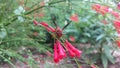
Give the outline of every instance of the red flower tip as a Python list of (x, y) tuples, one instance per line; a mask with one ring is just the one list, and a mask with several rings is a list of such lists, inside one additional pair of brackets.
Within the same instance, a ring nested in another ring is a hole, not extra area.
[(66, 57), (66, 55), (64, 51), (64, 49), (59, 41), (57, 39), (56, 44), (58, 46), (59, 58), (60, 59), (62, 59)]
[(70, 18), (72, 21), (77, 22), (79, 21), (78, 16), (77, 14), (73, 14)]
[(120, 48), (120, 40), (116, 40), (116, 42), (119, 48)]
[(38, 22), (35, 20), (33, 21), (34, 25), (38, 25)]
[(80, 58), (82, 53), (82, 51), (77, 49), (73, 51), (75, 52), (75, 53), (78, 58)]
[(77, 55), (71, 50), (69, 49), (71, 48), (67, 48), (70, 56), (73, 58)]
[(120, 34), (120, 21), (116, 20), (115, 19), (114, 24), (115, 28), (118, 34)]
[(58, 53), (58, 49), (56, 43), (54, 43), (54, 62), (57, 63), (59, 62)]
[(65, 44), (65, 45), (67, 49), (69, 54), (72, 58), (76, 56), (74, 52), (73, 53), (73, 48), (72, 50), (69, 43), (66, 39)]
[(117, 6), (117, 9), (120, 10), (120, 1)]
[(109, 7), (105, 6), (101, 6), (100, 11), (99, 9), (99, 13), (102, 13), (100, 14), (105, 15), (108, 11), (109, 13)]
[(92, 7), (93, 10), (97, 11), (97, 12), (102, 14), (103, 15), (104, 15), (108, 12), (110, 12), (109, 7), (105, 6), (101, 6), (98, 4), (93, 4)]
[(72, 36), (69, 37), (70, 41), (74, 42), (75, 40), (76, 39)]
[(50, 32), (55, 32), (55, 29), (51, 27), (46, 27), (46, 30)]
[(91, 67), (92, 68), (96, 68), (96, 66), (92, 64)]
[(41, 25), (45, 27), (46, 27), (50, 26), (48, 24), (44, 22), (40, 22)]
[(111, 13), (114, 17), (119, 18), (119, 13), (114, 11), (111, 12)]
[(92, 7), (92, 9), (98, 12), (101, 6), (98, 4), (93, 4)]
[(116, 20), (114, 20), (114, 25), (116, 28), (120, 28), (120, 21)]
[[(73, 46), (71, 45), (73, 44), (69, 43), (66, 39), (65, 44), (68, 50), (68, 53), (69, 51), (71, 55), (73, 51), (74, 54), (75, 52), (75, 56), (79, 58), (81, 55), (82, 51), (81, 51), (77, 49)], [(72, 52), (71, 53), (71, 51), (72, 51)]]

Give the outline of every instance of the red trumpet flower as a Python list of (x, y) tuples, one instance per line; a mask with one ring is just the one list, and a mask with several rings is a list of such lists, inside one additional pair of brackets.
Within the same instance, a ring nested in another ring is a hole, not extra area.
[(58, 53), (58, 49), (56, 43), (54, 43), (54, 62), (57, 63), (59, 62)]
[(59, 59), (62, 59), (66, 57), (66, 55), (64, 49), (59, 41), (57, 39), (56, 44), (58, 47)]
[(38, 25), (38, 22), (35, 20), (33, 21), (34, 25)]
[(99, 10), (101, 6), (98, 4), (93, 4), (92, 7), (92, 9), (98, 12), (99, 12)]
[(68, 47), (66, 46), (70, 56), (73, 58), (75, 57), (75, 53)]
[[(69, 42), (66, 39), (65, 44), (67, 48), (69, 53), (70, 53), (70, 55), (72, 55), (72, 52), (75, 53), (75, 56), (79, 58), (81, 56), (81, 53), (83, 52), (75, 48), (73, 45)], [(72, 57), (74, 57), (73, 55)], [(71, 52), (71, 51), (73, 51)]]
[(48, 24), (44, 22), (40, 22), (40, 24), (44, 27), (49, 27), (49, 25)]
[(70, 18), (72, 21), (77, 22), (79, 21), (78, 16), (77, 14), (73, 14)]
[(99, 13), (102, 13), (100, 14), (105, 15), (108, 11), (109, 13), (109, 7), (105, 6), (101, 6), (100, 11), (99, 9)]
[(116, 29), (116, 30), (118, 33), (119, 35), (120, 33), (120, 21), (116, 20), (114, 21), (114, 25)]
[(109, 7), (105, 6), (102, 6), (98, 4), (93, 4), (92, 7), (92, 9), (103, 15), (105, 15), (108, 11), (109, 13)]
[(119, 14), (120, 15), (118, 12), (112, 11), (111, 13), (114, 17), (119, 18)]
[(46, 30), (49, 32), (55, 32), (55, 29), (51, 27), (46, 27)]
[(66, 57), (66, 55), (65, 51), (60, 42), (61, 41), (56, 40), (54, 44), (54, 62), (57, 63), (62, 59)]
[(69, 37), (70, 41), (74, 42), (75, 41), (75, 37), (73, 36), (71, 36)]
[(116, 42), (119, 48), (120, 48), (120, 40), (117, 40)]

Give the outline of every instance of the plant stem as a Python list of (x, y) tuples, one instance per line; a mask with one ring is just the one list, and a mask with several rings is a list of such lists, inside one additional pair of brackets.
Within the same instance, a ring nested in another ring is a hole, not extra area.
[(68, 23), (61, 29), (63, 30), (72, 22), (69, 20), (67, 20)]
[[(45, 7), (47, 6), (40, 6), (38, 7), (33, 9), (25, 13), (25, 15), (29, 14), (41, 8)], [(48, 3), (48, 5), (56, 4), (57, 3), (64, 2), (64, 0), (60, 0), (60, 1)]]
[(80, 65), (75, 57), (74, 59), (77, 64), (78, 68), (80, 67)]
[(14, 67), (12, 68), (16, 68), (16, 66), (8, 59), (1, 55), (0, 56), (1, 57), (5, 60), (10, 64)]

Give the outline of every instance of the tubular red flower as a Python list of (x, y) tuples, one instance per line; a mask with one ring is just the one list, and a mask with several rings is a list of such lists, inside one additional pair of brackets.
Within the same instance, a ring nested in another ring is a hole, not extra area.
[(119, 13), (114, 11), (111, 12), (111, 13), (114, 17), (119, 18)]
[(75, 54), (69, 46), (70, 45), (66, 42), (65, 41), (65, 45), (67, 49), (69, 54), (72, 58), (76, 56)]
[(93, 4), (92, 7), (92, 9), (98, 12), (101, 6), (98, 4)]
[(107, 14), (106, 13), (110, 12), (109, 7), (105, 6), (101, 6), (98, 4), (93, 4), (92, 7), (92, 9), (103, 15)]
[(117, 42), (118, 47), (120, 47), (120, 40), (115, 41)]
[(65, 43), (68, 49), (71, 49), (75, 54), (76, 57), (77, 55), (78, 59), (81, 55), (82, 51), (77, 49), (70, 43), (66, 40)]
[(70, 18), (72, 21), (77, 22), (79, 21), (78, 16), (77, 14), (73, 14)]
[(50, 32), (55, 32), (55, 29), (51, 27), (46, 27), (46, 30)]
[(75, 40), (74, 36), (71, 36), (69, 37), (70, 41), (74, 42)]
[(60, 59), (62, 59), (66, 57), (66, 55), (62, 46), (60, 42), (57, 40), (56, 43), (57, 47), (58, 46), (59, 58)]
[(116, 20), (115, 19), (114, 24), (115, 28), (120, 28), (120, 21)]
[(71, 48), (67, 48), (70, 56), (73, 58), (77, 55), (71, 50), (69, 49)]
[(114, 24), (115, 28), (118, 34), (120, 34), (120, 21), (116, 20), (115, 19)]
[(81, 56), (82, 51), (77, 49), (74, 50), (74, 51), (77, 57), (80, 58)]
[(57, 63), (59, 62), (58, 53), (58, 49), (56, 43), (54, 43), (54, 62)]
[(92, 64), (91, 67), (92, 68), (96, 68), (96, 66)]
[(38, 22), (35, 20), (33, 21), (34, 25), (38, 25)]
[(45, 27), (46, 27), (50, 26), (48, 24), (44, 22), (40, 22), (41, 25)]
[(100, 13), (103, 15), (105, 15), (108, 11), (109, 13), (109, 7), (105, 6), (101, 6), (99, 12)]

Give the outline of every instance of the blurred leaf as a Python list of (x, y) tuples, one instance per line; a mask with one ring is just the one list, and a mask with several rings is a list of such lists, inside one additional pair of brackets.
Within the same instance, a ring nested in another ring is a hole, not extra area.
[(104, 68), (107, 68), (108, 63), (108, 59), (107, 59), (105, 54), (103, 53), (102, 52), (101, 57), (102, 63)]
[(1, 39), (5, 38), (7, 34), (5, 30), (6, 29), (1, 29), (0, 33), (0, 37)]
[(103, 39), (105, 35), (104, 34), (100, 34), (96, 39), (96, 41), (98, 41), (102, 39), (102, 37)]
[(110, 46), (105, 45), (103, 46), (105, 53), (107, 59), (108, 57), (108, 60), (114, 64), (115, 62), (115, 60), (111, 54), (110, 50), (112, 50), (108, 47)]

